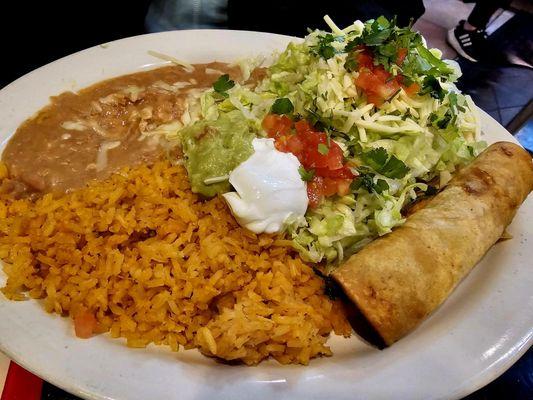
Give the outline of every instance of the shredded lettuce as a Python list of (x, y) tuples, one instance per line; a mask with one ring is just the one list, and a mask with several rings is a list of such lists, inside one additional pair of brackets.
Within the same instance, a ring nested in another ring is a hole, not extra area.
[[(324, 130), (342, 147), (349, 162), (356, 166), (359, 177), (355, 179), (349, 196), (328, 198), (315, 209), (307, 212), (305, 222), (288, 225), (288, 233), (293, 239), (295, 246), (306, 260), (334, 265), (355, 252), (375, 238), (385, 234), (403, 223), (402, 208), (416, 197), (415, 189), (423, 192), (429, 187), (425, 183), (435, 179), (444, 185), (457, 167), (471, 161), (486, 146), (479, 140), (479, 118), (471, 99), (459, 93), (454, 83), (461, 74), (459, 67), (452, 62), (441, 60), (441, 53), (435, 49), (427, 49), (423, 38), (409, 27), (399, 29), (394, 22), (381, 17), (363, 24), (363, 28), (344, 33), (330, 21), (331, 32), (312, 31), (302, 43), (289, 45), (269, 70), (269, 79), (263, 85), (278, 96), (291, 98), (295, 112)], [(358, 69), (350, 55), (362, 45), (372, 50), (375, 61), (393, 74), (400, 73), (411, 82), (415, 82), (421, 87), (417, 96), (409, 96), (402, 90), (378, 109), (367, 103), (364, 94), (353, 84)], [(399, 47), (407, 49), (405, 60), (400, 66), (396, 62)]]
[[(333, 266), (357, 251), (377, 237), (386, 234), (404, 222), (402, 208), (416, 197), (415, 191), (425, 192), (428, 182), (445, 184), (458, 167), (471, 161), (486, 145), (479, 140), (480, 125), (476, 107), (470, 98), (460, 93), (454, 83), (462, 73), (456, 63), (441, 59), (441, 51), (428, 49), (422, 36), (408, 27), (398, 27), (395, 21), (382, 17), (362, 23), (357, 21), (342, 30), (326, 15), (325, 20), (332, 31), (313, 30), (300, 42), (292, 42), (277, 56), (267, 70), (267, 77), (255, 87), (230, 80), (228, 76), (222, 76), (213, 87), (200, 96), (198, 118), (205, 121), (216, 121), (237, 112), (256, 136), (265, 136), (261, 123), (268, 113), (285, 114), (295, 119), (304, 118), (339, 144), (349, 165), (358, 176), (353, 182), (347, 195), (326, 198), (317, 208), (308, 210), (304, 218), (287, 222), (287, 233), (293, 240), (294, 246), (307, 261)], [(364, 48), (372, 53), (374, 64), (380, 66), (393, 76), (401, 74), (404, 86), (379, 107), (367, 101), (366, 95), (355, 85), (359, 72), (356, 55)], [(258, 61), (241, 60), (238, 64), (247, 80)], [(300, 173), (305, 182), (313, 179), (314, 171), (301, 168)], [(419, 88), (418, 94), (408, 93), (402, 88), (412, 84)], [(192, 125), (205, 123), (192, 118)], [(402, 60), (397, 59), (400, 53), (405, 54)]]

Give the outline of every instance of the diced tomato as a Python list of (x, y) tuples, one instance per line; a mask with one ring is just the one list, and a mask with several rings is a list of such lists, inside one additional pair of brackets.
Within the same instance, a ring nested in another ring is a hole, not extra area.
[[(343, 164), (343, 156), (342, 149), (333, 141), (331, 139), (329, 145), (327, 144), (328, 140), (325, 133), (319, 132), (321, 133), (313, 133), (306, 135), (305, 139), (306, 141), (306, 146), (304, 152), (303, 165), (307, 168), (326, 168), (332, 170), (341, 168)], [(325, 154), (322, 154), (321, 149), (326, 149)]]
[(336, 195), (344, 196), (350, 193), (350, 185), (353, 179), (344, 179), (340, 178), (338, 179), (326, 177), (316, 176), (307, 185), (307, 190), (309, 201), (309, 206), (312, 208), (316, 208), (325, 197)]
[(337, 183), (335, 179), (329, 178), (324, 178), (323, 183), (323, 195), (327, 197), (337, 194)]
[(323, 191), (323, 177), (315, 176), (311, 181), (307, 183), (307, 193), (309, 201), (309, 206), (312, 208), (316, 208), (324, 198)]
[(286, 148), (288, 152), (290, 152), (297, 156), (299, 158), (301, 157), (300, 156), (303, 152), (305, 148), (305, 142), (297, 135), (291, 135), (288, 139)]
[(359, 74), (355, 81), (356, 85), (366, 91), (371, 91), (377, 86), (381, 83), (375, 74), (373, 74), (371, 70), (365, 69), (359, 70)]
[[(379, 107), (383, 104), (383, 102), (389, 100), (402, 86), (409, 97), (419, 93), (420, 87), (417, 83), (413, 83), (407, 86), (403, 84), (404, 78), (401, 74), (394, 76), (384, 69), (383, 65), (374, 65), (372, 52), (366, 46), (358, 46), (355, 53), (351, 53), (357, 61), (358, 68), (358, 75), (354, 82), (356, 86), (362, 89), (367, 98), (367, 102)], [(401, 66), (408, 54), (408, 48), (399, 48), (397, 52), (396, 63)]]
[(305, 135), (299, 134), (305, 139), (306, 145), (303, 156), (302, 164), (307, 168), (326, 168), (328, 165), (328, 161), (329, 149), (327, 154), (324, 155), (319, 152), (319, 145), (326, 146), (327, 139), (325, 135), (322, 138), (320, 134), (314, 134), (313, 133)]
[(374, 104), (376, 107), (380, 107), (383, 104), (384, 100), (382, 97), (375, 93), (371, 92), (367, 93), (367, 102), (370, 103)]
[(391, 99), (398, 91), (400, 88), (400, 86), (395, 79), (390, 81), (385, 83), (377, 87), (375, 93), (379, 95), (384, 101), (387, 100)]
[[(359, 61), (359, 67), (358, 76), (355, 80), (355, 84), (363, 90), (367, 98), (367, 102), (373, 104), (378, 107), (391, 98), (396, 94), (402, 86), (409, 96), (416, 94), (420, 89), (418, 84), (414, 83), (406, 87), (403, 83), (404, 77), (399, 74), (395, 76), (385, 70), (382, 65), (374, 66), (372, 55), (366, 47), (362, 52), (357, 55), (357, 59)], [(407, 48), (399, 48), (397, 55), (397, 62), (400, 66), (404, 61), (408, 53)]]
[(356, 54), (356, 58), (359, 68), (363, 68), (370, 69), (373, 67), (373, 59), (372, 55), (369, 50), (365, 47), (361, 45), (358, 49), (361, 51)]
[(283, 151), (287, 151), (296, 155), (305, 168), (313, 168), (338, 169), (342, 167), (343, 157), (342, 149), (335, 142), (330, 140), (328, 145), (328, 139), (326, 133), (316, 131), (305, 119), (295, 122), (294, 127), (296, 131), (296, 135), (290, 135), (286, 138), (279, 138), (284, 143), (277, 148)]
[(263, 119), (262, 126), (267, 133), (269, 137), (276, 138), (279, 136), (286, 135), (289, 133), (292, 126), (292, 120), (285, 115), (269, 114)]
[(375, 67), (372, 72), (375, 74), (380, 83), (386, 83), (392, 80), (394, 80), (394, 77), (380, 65), (380, 66)]
[(74, 317), (74, 323), (75, 333), (77, 337), (86, 339), (91, 337), (95, 331), (97, 325), (97, 321), (95, 317), (91, 312), (87, 311), (83, 311)]
[(359, 70), (359, 74), (354, 83), (363, 90), (367, 97), (367, 102), (379, 106), (386, 100), (392, 97), (400, 88), (400, 84), (397, 78), (393, 76), (381, 66), (376, 66), (372, 70), (366, 69)]
[(269, 114), (264, 117), (264, 118), (262, 122), (262, 126), (265, 131), (269, 134), (274, 131), (278, 121), (277, 115), (273, 114)]
[(310, 207), (315, 208), (325, 197), (337, 194), (342, 195), (349, 193), (349, 186), (355, 176), (345, 162), (342, 150), (336, 142), (328, 139), (327, 135), (323, 132), (317, 131), (307, 120), (300, 120), (290, 125), (279, 116), (268, 115), (263, 122), (263, 126), (269, 135), (275, 139), (275, 146), (280, 151), (292, 153), (297, 157), (304, 168), (308, 170), (314, 170), (315, 176), (307, 185), (307, 189)]
[(355, 176), (347, 166), (343, 166), (342, 168), (332, 170), (325, 168), (316, 168), (315, 170), (315, 174), (321, 176), (325, 177), (351, 179), (355, 177)]
[(352, 179), (338, 179), (336, 180), (337, 186), (337, 194), (340, 196), (344, 196), (349, 194), (350, 192), (350, 186), (352, 182)]
[(302, 164), (304, 157), (304, 152), (306, 144), (302, 139), (302, 138), (297, 135), (288, 134), (290, 135), (276, 137), (275, 146), (277, 150), (284, 152), (289, 152), (295, 155), (299, 160)]
[(397, 65), (401, 65), (405, 59), (408, 53), (408, 52), (407, 48), (399, 48), (398, 50), (397, 57), (396, 61)]
[(304, 120), (298, 120), (294, 125), (297, 133), (300, 134), (307, 134), (311, 132), (316, 132), (312, 126), (310, 125), (308, 121)]
[(417, 94), (420, 90), (420, 85), (415, 82), (414, 82), (410, 84), (410, 85), (406, 87), (404, 85), (404, 89), (408, 96), (412, 96)]
[(329, 147), (328, 157), (328, 161), (327, 165), (330, 170), (337, 170), (343, 167), (343, 159), (344, 158), (342, 150), (338, 144), (333, 141), (331, 141)]

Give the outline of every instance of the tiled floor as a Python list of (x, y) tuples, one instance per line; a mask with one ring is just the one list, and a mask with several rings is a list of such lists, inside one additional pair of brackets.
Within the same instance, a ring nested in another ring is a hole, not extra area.
[(495, 68), (491, 66), (481, 65), (471, 63), (464, 60), (459, 60), (461, 66), (463, 71), (463, 76), (459, 83), (459, 87), (465, 92), (470, 94), (478, 106), (487, 112), (503, 125), (506, 126), (522, 108), (526, 106), (533, 96), (533, 71), (522, 67), (505, 67)]

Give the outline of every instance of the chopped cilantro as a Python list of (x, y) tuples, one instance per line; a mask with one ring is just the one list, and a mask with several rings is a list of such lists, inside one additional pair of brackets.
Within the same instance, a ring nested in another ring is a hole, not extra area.
[(389, 178), (399, 179), (404, 177), (409, 171), (409, 169), (404, 162), (392, 155), (387, 162), (379, 172), (383, 175)]
[(358, 177), (354, 180), (353, 181), (350, 186), (351, 191), (355, 191), (359, 189), (360, 187), (364, 187), (370, 194), (373, 190), (373, 177), (376, 175), (369, 173), (360, 173)]
[(380, 16), (370, 24), (365, 24), (365, 28), (361, 36), (355, 39), (347, 45), (347, 51), (351, 51), (359, 45), (362, 44), (368, 46), (378, 46), (383, 44), (391, 35), (395, 26), (395, 21), (389, 22), (384, 16)]
[(405, 113), (401, 117), (403, 121), (407, 120), (407, 118), (411, 118), (413, 117), (411, 113), (410, 109), (407, 109)]
[(457, 93), (452, 93), (454, 92), (450, 93), (448, 97), (449, 99), (450, 107), (451, 107), (458, 110), (462, 112), (464, 112), (466, 111), (465, 107), (458, 104), (458, 98)]
[(465, 107), (459, 104), (459, 99), (457, 93), (452, 92), (447, 95), (449, 105), (443, 105), (429, 115), (428, 124), (435, 128), (443, 130), (449, 128), (456, 128), (457, 117), (459, 112), (465, 112)]
[(374, 185), (373, 187), (376, 192), (376, 193), (380, 194), (389, 189), (389, 185), (388, 184), (385, 180), (379, 179), (378, 179)]
[(319, 143), (318, 146), (318, 152), (323, 155), (327, 155), (329, 153), (329, 149), (327, 145), (322, 143)]
[[(370, 52), (373, 57), (374, 64), (383, 66), (388, 72), (400, 73), (403, 78), (403, 84), (408, 86), (414, 82), (421, 83), (424, 77), (431, 79), (422, 87), (435, 98), (441, 98), (442, 94), (439, 88), (435, 85), (436, 77), (447, 79), (453, 72), (451, 67), (436, 56), (424, 46), (422, 36), (411, 29), (411, 25), (402, 28), (397, 26), (396, 19), (389, 20), (382, 16), (366, 23), (362, 34), (348, 43), (345, 47), (345, 52), (349, 53), (345, 65), (345, 69), (350, 72), (356, 70), (358, 66), (353, 54), (363, 48)], [(400, 59), (399, 54), (406, 54)]]
[(228, 90), (235, 86), (235, 82), (234, 81), (229, 79), (229, 75), (227, 74), (223, 74), (225, 75), (222, 75), (214, 82), (213, 87), (214, 91), (223, 96), (224, 97), (228, 97), (227, 90)]
[(457, 118), (458, 111), (459, 112), (465, 112), (466, 110), (464, 106), (458, 104), (458, 97), (457, 93), (449, 93), (448, 97), (451, 114), (452, 116), (451, 123), (455, 125)]
[(402, 74), (406, 77), (413, 81), (417, 81), (417, 77), (430, 73), (432, 66), (428, 62), (412, 49), (410, 51), (402, 64)]
[(376, 25), (379, 27), (377, 29), (373, 29), (368, 35), (367, 34), (364, 41), (365, 45), (370, 46), (376, 46), (380, 45), (390, 37), (391, 33), (391, 29), (389, 28), (381, 29), (380, 25)]
[(338, 39), (331, 34), (326, 34), (318, 36), (318, 44), (311, 47), (312, 52), (316, 55), (321, 57), (327, 60), (327, 59), (331, 58), (336, 54), (336, 50), (331, 44)]
[(271, 108), (271, 112), (275, 114), (289, 114), (293, 112), (294, 111), (294, 107), (290, 99), (286, 98), (279, 98), (274, 102)]
[(344, 67), (348, 72), (352, 72), (357, 70), (359, 66), (357, 61), (354, 57), (350, 56), (348, 56), (345, 62)]
[[(350, 185), (350, 189), (352, 192), (356, 192), (360, 187), (364, 187), (368, 189), (366, 184), (365, 186), (365, 181), (366, 175), (362, 174), (358, 174), (360, 175), (355, 179), (354, 179)], [(370, 184), (370, 188), (372, 185), (372, 181)]]
[(439, 73), (442, 75), (448, 75), (453, 72), (450, 66), (435, 56), (421, 43), (416, 46), (418, 54), (435, 69)]
[(372, 169), (379, 172), (379, 171), (386, 163), (388, 159), (388, 153), (383, 147), (379, 147), (363, 154), (362, 157), (364, 163)]
[(344, 51), (348, 53), (349, 53), (357, 49), (360, 44), (362, 44), (362, 40), (360, 38), (356, 38), (346, 44)]
[(417, 44), (422, 42), (420, 35), (412, 30), (410, 26), (403, 28), (398, 27), (395, 18), (389, 21), (385, 17), (381, 16), (370, 23), (366, 24), (361, 36), (356, 38), (348, 43), (345, 48), (345, 52), (351, 52), (358, 49), (362, 46), (366, 47), (373, 55), (375, 65), (382, 65), (385, 69), (390, 71), (390, 67), (394, 64), (397, 64), (400, 49), (406, 49), (408, 54), (415, 48)]
[(441, 116), (436, 112), (432, 112), (429, 116), (429, 120), (432, 126), (439, 129), (446, 129), (450, 123), (454, 118), (451, 111), (450, 110), (446, 110), (446, 112)]
[(309, 113), (307, 119), (316, 129), (327, 132), (332, 131), (337, 131), (333, 126), (333, 117), (332, 113), (329, 117), (319, 114), (317, 111), (310, 109), (305, 110)]
[(432, 97), (441, 101), (443, 100), (447, 92), (442, 88), (439, 81), (432, 75), (429, 75), (424, 78), (421, 91), (418, 93), (422, 95), (429, 93)]
[(385, 149), (380, 147), (362, 154), (361, 157), (362, 161), (372, 169), (380, 174), (389, 178), (399, 179), (404, 177), (410, 169), (402, 161), (393, 155), (389, 155)]
[(308, 182), (306, 181), (310, 181), (314, 178), (315, 174), (315, 171), (311, 169), (312, 170), (307, 170), (302, 166), (301, 165), (298, 169), (298, 171), (300, 175), (302, 180)]
[(381, 179), (377, 179), (374, 184), (374, 180), (375, 174), (367, 172), (362, 172), (358, 177), (358, 178), (353, 181), (350, 187), (351, 191), (355, 191), (361, 187), (363, 187), (370, 193), (374, 192), (378, 194), (382, 194), (385, 191), (389, 189), (389, 185), (385, 180)]

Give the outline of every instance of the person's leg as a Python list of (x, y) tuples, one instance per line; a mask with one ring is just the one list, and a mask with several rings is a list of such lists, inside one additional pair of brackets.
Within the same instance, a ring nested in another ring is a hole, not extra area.
[(500, 8), (506, 7), (510, 0), (483, 0), (475, 3), (475, 7), (470, 14), (465, 25), (465, 29), (470, 30), (484, 30), (493, 14)]
[(456, 50), (459, 55), (471, 61), (476, 62), (488, 53), (487, 49), (485, 29), (491, 17), (499, 8), (504, 7), (508, 4), (510, 0), (482, 0), (477, 1), (474, 8), (468, 17), (468, 21), (461, 20), (457, 26), (448, 32), (447, 39), (448, 44)]

